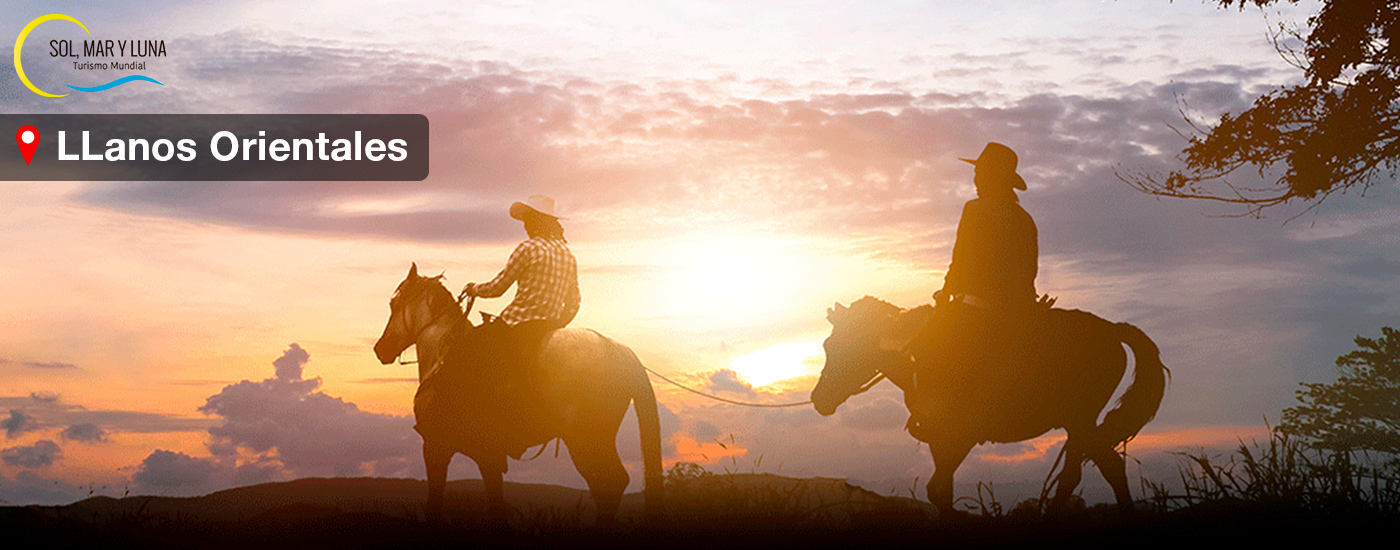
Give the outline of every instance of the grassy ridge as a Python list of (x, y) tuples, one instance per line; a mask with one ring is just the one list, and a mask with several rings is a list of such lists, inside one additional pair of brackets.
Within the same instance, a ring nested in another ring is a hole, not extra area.
[(11, 537), (106, 547), (294, 547), (298, 548), (403, 547), (480, 544), (520, 547), (694, 548), (737, 547), (847, 547), (873, 544), (964, 545), (1011, 548), (1061, 543), (1169, 546), (1212, 544), (1325, 543), (1361, 542), (1395, 532), (1400, 524), (1400, 497), (1393, 462), (1321, 454), (1276, 433), (1267, 442), (1243, 444), (1228, 458), (1183, 453), (1179, 491), (1144, 479), (1147, 494), (1129, 518), (1110, 505), (1082, 506), (1048, 517), (1034, 499), (1005, 507), (988, 492), (962, 502), (972, 513), (942, 518), (926, 504), (909, 498), (882, 496), (835, 479), (797, 479), (768, 474), (715, 474), (691, 464), (674, 466), (667, 474), (667, 519), (653, 524), (641, 521), (641, 495), (627, 495), (619, 526), (605, 531), (592, 526), (592, 507), (585, 491), (557, 486), (507, 483), (506, 493), (515, 513), (504, 524), (488, 522), (480, 480), (455, 481), (449, 485), (447, 520), (430, 526), (421, 519), (425, 483), (417, 480), (362, 478), (307, 479), (239, 488), (194, 498), (136, 497), (96, 497), (65, 506), (0, 507), (0, 531)]

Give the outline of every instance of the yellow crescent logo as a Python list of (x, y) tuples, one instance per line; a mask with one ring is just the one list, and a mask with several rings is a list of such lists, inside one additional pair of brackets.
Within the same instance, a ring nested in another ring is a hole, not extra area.
[(27, 24), (19, 34), (15, 43), (14, 52), (14, 65), (18, 76), (22, 83), (29, 89), (40, 96), (56, 98), (66, 97), (68, 94), (57, 95), (48, 93), (36, 87), (27, 77), (21, 64), (21, 53), (27, 35), (35, 28), (45, 22), (55, 20), (65, 20), (76, 24), (90, 35), (90, 31), (81, 22), (74, 18), (63, 14), (49, 14), (37, 18)]

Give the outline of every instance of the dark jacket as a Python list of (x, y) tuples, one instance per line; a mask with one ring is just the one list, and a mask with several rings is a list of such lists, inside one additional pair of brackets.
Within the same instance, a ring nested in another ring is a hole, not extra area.
[(979, 198), (966, 202), (959, 224), (950, 267), (945, 278), (944, 293), (953, 296), (969, 294), (994, 304), (1011, 306), (1032, 303), (1037, 298), (1034, 283), (1038, 268), (1038, 240), (1036, 227), (1030, 215), (1013, 200)]

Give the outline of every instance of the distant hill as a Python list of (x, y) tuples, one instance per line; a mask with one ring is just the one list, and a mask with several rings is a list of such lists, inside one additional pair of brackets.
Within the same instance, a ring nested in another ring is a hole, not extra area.
[[(239, 521), (285, 513), (304, 517), (337, 513), (370, 512), (393, 517), (420, 519), (427, 490), (426, 481), (410, 479), (364, 478), (304, 478), (291, 481), (268, 483), (225, 490), (198, 497), (129, 496), (124, 498), (94, 497), (63, 506), (27, 506), (22, 508), (38, 513), (66, 516), (92, 521), (133, 515), (168, 516), (203, 522)], [(511, 504), (518, 507), (573, 507), (581, 499), (587, 500), (587, 490), (549, 485), (537, 485), (506, 482), (506, 493)], [(485, 502), (484, 488), (480, 479), (450, 481), (447, 488), (449, 506), (480, 508)]]
[[(198, 497), (131, 496), (123, 498), (93, 497), (63, 506), (0, 507), (12, 514), (17, 508), (43, 515), (93, 521), (136, 515), (175, 517), (202, 522), (223, 522), (275, 517), (281, 514), (305, 517), (343, 513), (367, 512), (408, 519), (420, 520), (427, 489), (424, 480), (376, 478), (305, 478), (291, 481), (268, 483), (225, 490)], [(844, 503), (867, 505), (889, 502), (914, 503), (909, 499), (884, 497), (836, 479), (822, 478), (798, 479), (769, 474), (729, 474), (697, 479), (690, 492), (697, 496), (716, 496), (722, 493), (768, 495), (775, 504), (789, 504), (793, 507), (835, 506)], [(518, 511), (544, 510), (577, 511), (591, 521), (592, 503), (587, 490), (553, 485), (506, 482), (504, 491), (508, 503)], [(450, 517), (483, 512), (486, 502), (482, 480), (470, 479), (448, 482), (446, 502)], [(640, 492), (625, 495), (619, 515), (625, 518), (639, 515), (644, 503)]]

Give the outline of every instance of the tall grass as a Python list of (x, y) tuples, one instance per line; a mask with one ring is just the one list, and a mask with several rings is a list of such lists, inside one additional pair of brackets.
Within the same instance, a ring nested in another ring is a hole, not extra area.
[(1265, 442), (1241, 442), (1234, 452), (1225, 457), (1213, 457), (1204, 452), (1179, 452), (1186, 464), (1179, 469), (1180, 492), (1169, 488), (1166, 483), (1143, 480), (1147, 506), (1160, 511), (1169, 511), (1209, 502), (1243, 502), (1283, 507), (1323, 514), (1367, 512), (1390, 515), (1400, 512), (1400, 464), (1395, 457), (1356, 452), (1331, 452), (1312, 448), (1303, 442), (1273, 428)]
[(678, 463), (666, 471), (667, 507), (671, 519), (678, 525), (723, 527), (728, 530), (774, 532), (810, 532), (814, 529), (824, 531), (894, 523), (910, 526), (926, 525), (931, 517), (923, 505), (901, 499), (888, 499), (838, 480), (772, 478), (756, 473), (739, 473), (725, 467), (724, 473), (715, 473), (693, 463)]

